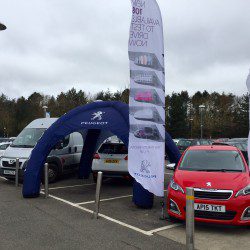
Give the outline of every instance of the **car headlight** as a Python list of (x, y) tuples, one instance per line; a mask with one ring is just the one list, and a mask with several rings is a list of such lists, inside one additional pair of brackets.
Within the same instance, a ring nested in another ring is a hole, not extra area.
[(236, 197), (241, 196), (250, 195), (250, 185), (247, 186), (239, 191), (237, 193), (235, 196)]
[(176, 183), (175, 183), (173, 179), (170, 181), (170, 186), (173, 190), (177, 191), (181, 191), (184, 195), (184, 190)]

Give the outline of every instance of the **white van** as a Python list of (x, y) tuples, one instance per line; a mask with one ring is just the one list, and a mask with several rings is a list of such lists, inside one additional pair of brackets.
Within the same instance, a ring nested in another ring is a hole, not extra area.
[[(27, 161), (30, 156), (32, 151), (36, 144), (47, 128), (49, 128), (58, 118), (41, 118), (33, 121), (22, 130), (22, 131), (13, 142), (5, 151), (3, 155), (0, 159), (0, 175), (8, 179), (14, 179), (15, 177), (16, 158), (19, 158), (20, 166), (19, 176), (22, 180), (24, 170), (27, 164)], [(83, 145), (83, 141), (82, 136), (79, 132), (75, 132), (65, 137), (64, 140), (60, 141), (56, 146), (50, 153), (46, 161), (49, 163), (49, 181), (52, 182), (56, 181), (59, 176), (63, 174), (75, 171), (79, 166)]]

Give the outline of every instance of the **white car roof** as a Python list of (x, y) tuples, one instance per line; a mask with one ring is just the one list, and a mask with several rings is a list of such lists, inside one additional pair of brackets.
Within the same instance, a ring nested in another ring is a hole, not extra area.
[(123, 144), (123, 142), (116, 136), (112, 136), (108, 138), (101, 144), (108, 143), (119, 143)]
[(46, 129), (50, 127), (58, 118), (41, 118), (37, 119), (33, 121), (25, 127), (28, 128), (46, 128)]

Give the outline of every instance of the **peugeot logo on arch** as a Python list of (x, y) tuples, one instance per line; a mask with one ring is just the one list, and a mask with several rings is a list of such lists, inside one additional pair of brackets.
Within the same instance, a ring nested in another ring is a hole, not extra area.
[(98, 111), (96, 113), (95, 111), (92, 115), (91, 121), (92, 120), (100, 120), (98, 121), (102, 120), (102, 115), (106, 112)]
[(211, 187), (212, 186), (211, 182), (208, 182), (206, 183), (207, 187)]

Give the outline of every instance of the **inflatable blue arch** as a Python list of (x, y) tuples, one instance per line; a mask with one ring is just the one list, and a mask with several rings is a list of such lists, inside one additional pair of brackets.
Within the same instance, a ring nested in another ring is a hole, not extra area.
[[(61, 117), (52, 125), (45, 132), (38, 142), (33, 150), (24, 173), (23, 194), (24, 198), (38, 197), (40, 193), (41, 173), (47, 157), (55, 145), (66, 136), (74, 132), (80, 132), (82, 135), (84, 140), (84, 144), (81, 157), (79, 171), (79, 178), (89, 178), (91, 171), (93, 156), (95, 152), (104, 140), (112, 135), (116, 135), (120, 139), (128, 146), (129, 130), (129, 106), (124, 103), (116, 101), (97, 101), (92, 103), (77, 107)], [(146, 190), (138, 183), (134, 180), (133, 193), (133, 200), (136, 205), (141, 207), (148, 208), (152, 207), (153, 203), (153, 194)], [(170, 162), (177, 163), (180, 157), (179, 151), (169, 134), (166, 132), (166, 153), (168, 154)], [(101, 118), (97, 117), (101, 114)], [(97, 118), (93, 118), (96, 114)]]

